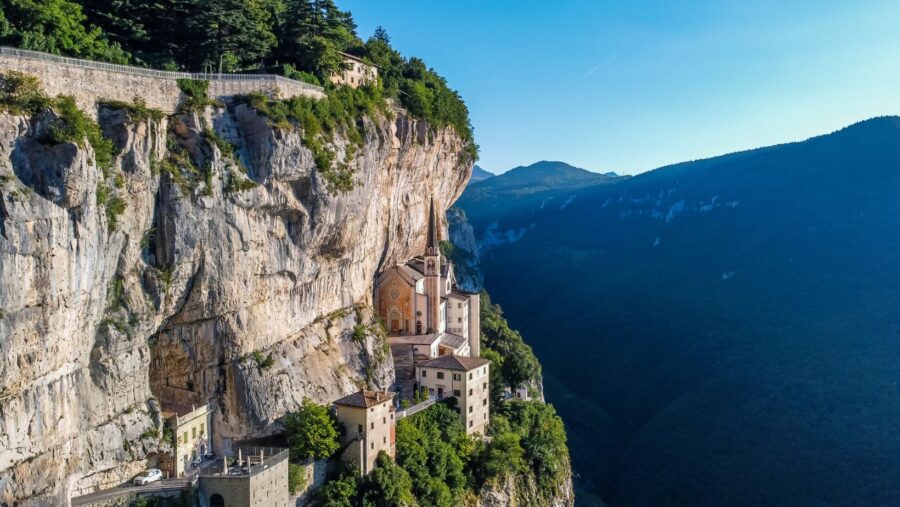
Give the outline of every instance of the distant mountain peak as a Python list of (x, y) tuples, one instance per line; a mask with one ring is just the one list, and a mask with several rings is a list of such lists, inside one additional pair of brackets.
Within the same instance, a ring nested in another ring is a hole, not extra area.
[(474, 165), (470, 179), (469, 183), (471, 184), (480, 181), (491, 178), (497, 175), (484, 169), (478, 165)]

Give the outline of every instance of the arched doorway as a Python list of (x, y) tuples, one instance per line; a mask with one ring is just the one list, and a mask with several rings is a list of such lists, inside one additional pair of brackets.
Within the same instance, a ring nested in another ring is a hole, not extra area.
[(210, 496), (210, 507), (224, 507), (225, 504), (223, 496), (217, 493)]
[(392, 308), (389, 315), (390, 330), (392, 334), (399, 334), (401, 329), (401, 314), (396, 308)]

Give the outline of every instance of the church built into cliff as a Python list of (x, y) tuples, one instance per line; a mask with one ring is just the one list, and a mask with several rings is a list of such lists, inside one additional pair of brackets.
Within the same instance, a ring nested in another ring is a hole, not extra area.
[(456, 285), (452, 264), (440, 252), (440, 228), (432, 198), (429, 215), (426, 248), (423, 256), (416, 257), (404, 264), (390, 267), (380, 274), (375, 286), (376, 311), (387, 327), (392, 347), (405, 345), (420, 359), (431, 359), (445, 355), (452, 355), (478, 357), (480, 352), (479, 294), (460, 290)]

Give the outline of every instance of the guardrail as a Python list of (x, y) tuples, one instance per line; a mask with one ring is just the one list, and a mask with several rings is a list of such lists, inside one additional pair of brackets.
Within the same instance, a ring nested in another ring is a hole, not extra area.
[(273, 74), (233, 74), (211, 73), (194, 73), (159, 70), (66, 57), (36, 51), (0, 46), (0, 56), (6, 56), (43, 61), (84, 68), (142, 76), (166, 79), (187, 79), (211, 81), (272, 81), (313, 91), (324, 93), (323, 87)]

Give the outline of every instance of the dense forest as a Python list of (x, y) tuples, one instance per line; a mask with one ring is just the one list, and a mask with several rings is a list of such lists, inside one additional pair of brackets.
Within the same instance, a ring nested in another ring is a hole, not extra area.
[(467, 107), (457, 92), (449, 88), (445, 80), (419, 58), (406, 58), (392, 47), (387, 32), (380, 28), (366, 41), (358, 37), (351, 13), (339, 9), (332, 0), (6, 0), (0, 8), (0, 44), (94, 60), (172, 70), (216, 72), (270, 72), (324, 86), (329, 86), (329, 76), (345, 65), (342, 53), (352, 54), (379, 67), (378, 97), (394, 98), (415, 117), (425, 119), (434, 127), (452, 126), (469, 145), (473, 158), (478, 156)]

